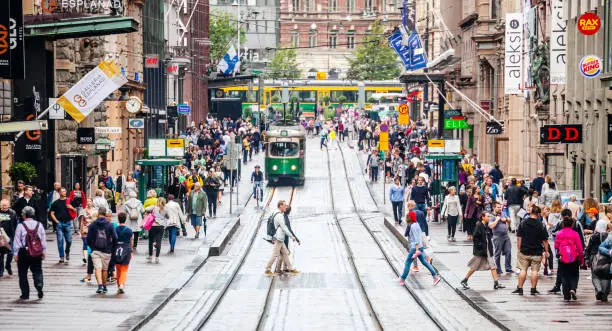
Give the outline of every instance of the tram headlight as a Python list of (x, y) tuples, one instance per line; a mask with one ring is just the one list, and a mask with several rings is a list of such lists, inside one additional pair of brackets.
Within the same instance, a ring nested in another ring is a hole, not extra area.
[(297, 167), (296, 165), (292, 165), (291, 168), (292, 171), (294, 171), (298, 168)]
[(273, 165), (272, 168), (273, 171), (275, 171), (279, 168), (278, 167), (277, 165)]

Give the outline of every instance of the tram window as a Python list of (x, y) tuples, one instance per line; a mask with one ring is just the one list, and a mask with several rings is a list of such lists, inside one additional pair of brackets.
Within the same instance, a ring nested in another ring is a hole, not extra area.
[(270, 144), (270, 156), (277, 157), (286, 157), (297, 156), (299, 151), (298, 143), (292, 142), (274, 142)]
[(331, 91), (331, 101), (333, 102), (337, 102), (339, 101), (341, 96), (344, 96), (345, 100), (345, 102), (356, 102), (357, 100), (357, 91)]
[(315, 102), (316, 98), (316, 91), (294, 91), (291, 96), (297, 96), (300, 102)]

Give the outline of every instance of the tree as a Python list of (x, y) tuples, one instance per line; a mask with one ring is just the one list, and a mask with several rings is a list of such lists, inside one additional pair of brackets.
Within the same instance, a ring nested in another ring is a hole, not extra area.
[(9, 169), (8, 173), (11, 179), (15, 186), (20, 179), (26, 184), (32, 184), (34, 179), (37, 177), (37, 171), (35, 167), (32, 163), (28, 162), (15, 162)]
[(299, 78), (300, 72), (297, 66), (296, 51), (292, 49), (288, 49), (286, 50), (277, 50), (273, 58), (268, 66), (269, 71), (266, 76), (272, 79), (294, 79)]
[[(210, 14), (210, 31), (209, 38), (211, 42), (210, 51), (210, 57), (214, 63), (217, 63), (225, 54), (228, 50), (231, 42), (236, 40), (237, 33), (237, 26), (236, 19), (232, 13), (219, 10), (212, 10)], [(244, 28), (241, 28), (241, 44), (246, 40)]]
[(354, 52), (354, 58), (348, 58), (349, 68), (346, 78), (354, 80), (378, 80), (395, 79), (400, 75), (401, 71), (397, 61), (399, 59), (393, 49), (388, 46), (387, 38), (384, 34), (383, 27), (377, 20), (372, 29), (371, 33), (366, 35), (363, 42), (357, 46)]

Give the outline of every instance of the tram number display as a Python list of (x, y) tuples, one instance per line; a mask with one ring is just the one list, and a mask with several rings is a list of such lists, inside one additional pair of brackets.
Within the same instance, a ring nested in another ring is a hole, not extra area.
[(486, 126), (486, 134), (489, 135), (499, 135), (503, 133), (504, 131), (503, 123), (501, 120), (500, 123), (499, 123), (495, 121), (487, 121)]

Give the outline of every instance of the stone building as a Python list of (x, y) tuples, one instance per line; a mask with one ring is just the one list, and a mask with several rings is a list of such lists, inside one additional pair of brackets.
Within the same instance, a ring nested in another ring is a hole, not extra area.
[(315, 72), (328, 72), (328, 79), (337, 79), (342, 77), (348, 67), (347, 57), (352, 55), (356, 46), (361, 42), (377, 20), (390, 27), (399, 25), (401, 20), (399, 7), (401, 0), (368, 0), (364, 1), (346, 0), (280, 0), (280, 45), (284, 47), (301, 47), (296, 49), (298, 66), (304, 78), (314, 78)]

